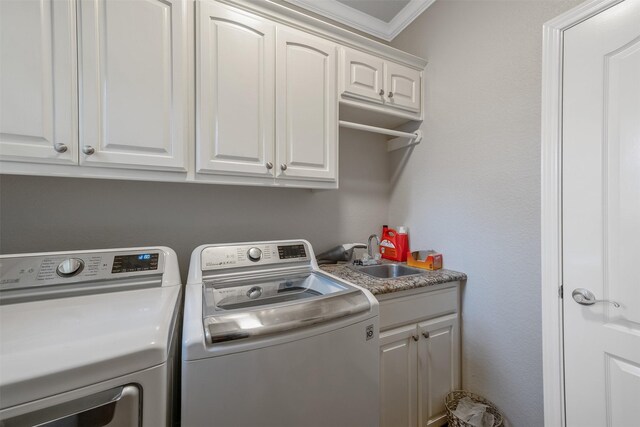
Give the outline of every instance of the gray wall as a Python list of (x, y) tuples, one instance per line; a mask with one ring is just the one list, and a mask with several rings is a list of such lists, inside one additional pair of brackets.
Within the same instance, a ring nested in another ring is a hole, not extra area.
[(320, 191), (232, 186), (39, 177), (0, 175), (0, 253), (10, 253), (153, 245), (167, 245), (178, 252), (182, 274), (185, 279), (191, 252), (197, 245), (207, 243), (295, 238), (309, 239), (317, 253), (339, 243), (366, 240), (369, 234), (376, 231), (387, 220), (388, 189), (387, 154), (383, 136), (342, 129), (340, 144), (340, 189)]
[(466, 273), (470, 276), (463, 295), (463, 379), (465, 388), (484, 395), (500, 407), (513, 426), (543, 426), (540, 288), (540, 130), (542, 24), (578, 3), (574, 1), (445, 1), (439, 0), (394, 40), (392, 46), (427, 58), (425, 139), (413, 152), (391, 192), (390, 223), (410, 226), (412, 249), (435, 248), (443, 252), (446, 266)]

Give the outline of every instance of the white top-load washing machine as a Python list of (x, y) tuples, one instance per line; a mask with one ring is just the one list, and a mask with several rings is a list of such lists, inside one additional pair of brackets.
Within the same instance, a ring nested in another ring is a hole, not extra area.
[(0, 426), (129, 426), (156, 427), (169, 425), (177, 407), (173, 409), (175, 376), (179, 357), (179, 329), (181, 314), (181, 285), (176, 254), (167, 247), (138, 248), (26, 254), (0, 256)]
[(374, 427), (378, 425), (379, 403), (378, 302), (371, 293), (318, 270), (310, 243), (303, 240), (280, 241), (199, 246), (193, 253), (186, 287), (183, 332), (181, 419), (183, 427), (229, 427), (252, 426), (296, 427), (317, 426)]

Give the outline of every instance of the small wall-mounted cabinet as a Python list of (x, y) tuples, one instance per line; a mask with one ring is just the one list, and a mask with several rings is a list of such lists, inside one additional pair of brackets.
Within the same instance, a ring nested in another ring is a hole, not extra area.
[(381, 403), (380, 427), (395, 427), (399, 426), (424, 427), (440, 426), (446, 424), (446, 411), (444, 400), (447, 393), (460, 387), (460, 356), (458, 306), (458, 294), (459, 284), (455, 283), (453, 287), (420, 293), (410, 292), (409, 296), (396, 297), (392, 294), (380, 301), (380, 394)]
[(378, 111), (385, 111), (391, 114), (406, 114), (408, 118), (419, 119), (422, 111), (421, 81), (422, 75), (420, 70), (416, 69), (383, 59), (377, 56), (349, 48), (342, 47), (340, 57), (340, 85), (341, 101), (366, 108), (372, 108)]

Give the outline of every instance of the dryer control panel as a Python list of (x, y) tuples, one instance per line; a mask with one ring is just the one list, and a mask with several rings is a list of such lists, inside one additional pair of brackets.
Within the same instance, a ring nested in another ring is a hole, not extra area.
[(28, 288), (45, 287), (78, 283), (121, 279), (147, 275), (161, 275), (164, 270), (164, 253), (159, 250), (146, 250), (142, 251), (57, 253), (39, 255), (11, 256), (0, 257), (0, 292), (4, 291)]

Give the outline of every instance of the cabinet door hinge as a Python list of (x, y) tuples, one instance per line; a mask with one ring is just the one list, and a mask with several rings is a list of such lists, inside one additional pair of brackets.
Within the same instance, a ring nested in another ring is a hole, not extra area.
[(558, 290), (558, 295), (560, 299), (563, 299), (563, 285), (561, 285)]

